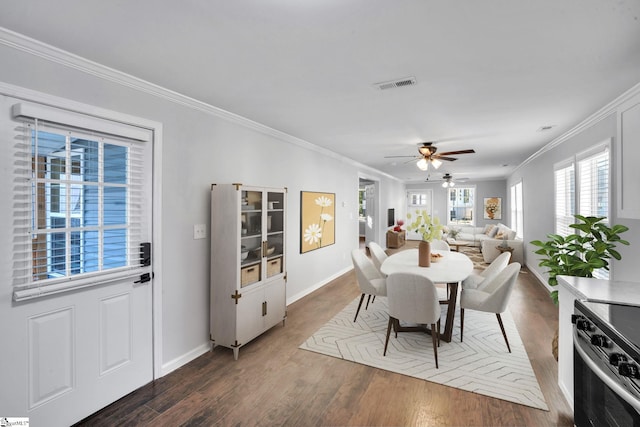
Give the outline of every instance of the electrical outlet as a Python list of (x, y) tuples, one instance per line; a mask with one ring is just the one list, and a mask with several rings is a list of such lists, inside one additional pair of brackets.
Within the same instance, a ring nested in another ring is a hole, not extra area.
[(206, 224), (195, 224), (193, 228), (193, 238), (196, 239), (205, 239), (206, 237)]

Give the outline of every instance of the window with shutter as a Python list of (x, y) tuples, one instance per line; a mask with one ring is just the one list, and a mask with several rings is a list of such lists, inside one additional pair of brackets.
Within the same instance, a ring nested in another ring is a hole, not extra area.
[[(14, 206), (14, 300), (21, 300), (71, 289), (99, 284), (139, 274), (140, 264), (140, 248), (145, 205), (141, 184), (142, 141), (126, 138), (126, 130), (115, 135), (100, 132), (100, 123), (87, 120), (78, 121), (79, 117), (69, 112), (65, 123), (65, 111), (27, 108), (13, 108), (18, 122), (15, 150), (16, 161), (14, 195), (16, 202)], [(54, 113), (55, 121), (48, 121), (26, 111), (47, 117), (50, 111)], [(98, 129), (91, 129), (93, 123)]]
[[(556, 233), (565, 236), (578, 232), (568, 226), (576, 221), (573, 215), (577, 213), (584, 216), (590, 216), (605, 217), (604, 223), (608, 223), (609, 217), (610, 183), (609, 157), (610, 143), (606, 142), (595, 146), (556, 166), (555, 171), (555, 213)], [(605, 279), (609, 278), (609, 271), (602, 269), (594, 272), (594, 277)]]
[(524, 218), (523, 209), (522, 180), (516, 184), (512, 185), (510, 190), (511, 210), (511, 226), (516, 232), (516, 237), (522, 239), (524, 226), (523, 222)]

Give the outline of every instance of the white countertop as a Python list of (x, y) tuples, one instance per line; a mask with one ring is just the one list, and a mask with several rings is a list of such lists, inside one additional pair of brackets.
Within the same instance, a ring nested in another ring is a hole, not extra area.
[(590, 278), (567, 276), (558, 276), (558, 284), (566, 288), (579, 299), (597, 302), (604, 302), (615, 303), (625, 305), (640, 306), (640, 282), (634, 282), (614, 281)]

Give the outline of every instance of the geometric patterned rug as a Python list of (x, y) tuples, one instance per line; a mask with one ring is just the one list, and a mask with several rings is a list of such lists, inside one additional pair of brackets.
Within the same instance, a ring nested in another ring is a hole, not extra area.
[[(360, 297), (358, 297), (303, 343), (299, 348), (357, 363), (512, 402), (549, 411), (513, 320), (508, 310), (501, 315), (512, 351), (508, 352), (495, 315), (469, 310), (465, 312), (464, 342), (460, 343), (460, 331), (459, 316), (457, 312), (452, 342), (448, 343), (442, 341), (438, 350), (439, 369), (435, 368), (431, 336), (421, 332), (400, 332), (396, 339), (392, 330), (386, 357), (383, 353), (388, 317), (385, 297), (377, 297), (366, 311), (363, 304), (356, 323), (353, 319)], [(442, 305), (442, 328), (446, 315), (446, 306)]]

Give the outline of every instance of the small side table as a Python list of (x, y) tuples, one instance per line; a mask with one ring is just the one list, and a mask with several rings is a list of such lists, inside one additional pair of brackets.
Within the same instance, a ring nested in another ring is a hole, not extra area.
[(405, 245), (406, 231), (404, 230), (397, 232), (389, 230), (386, 236), (387, 239), (386, 244), (387, 248), (399, 248)]
[[(508, 246), (506, 247), (501, 246), (497, 245), (496, 248), (501, 254), (505, 252), (507, 252), (511, 253), (512, 256), (514, 248)], [(509, 264), (510, 263), (513, 261), (513, 257), (511, 256), (509, 260)]]

